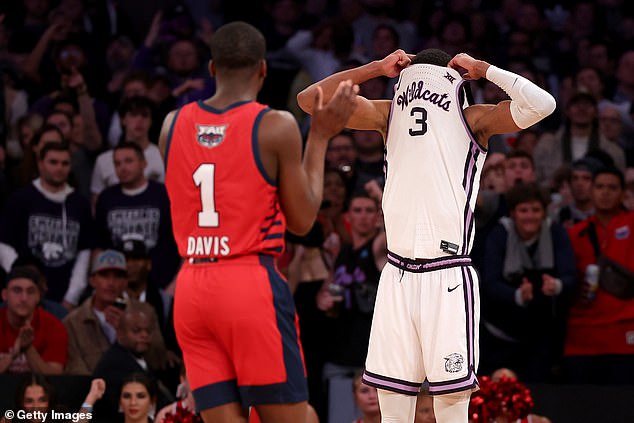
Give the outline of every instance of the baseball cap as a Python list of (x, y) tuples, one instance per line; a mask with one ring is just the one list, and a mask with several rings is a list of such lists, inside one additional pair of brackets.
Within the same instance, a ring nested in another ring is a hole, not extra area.
[(94, 259), (92, 263), (91, 274), (107, 270), (118, 270), (127, 273), (127, 269), (125, 257), (122, 253), (115, 250), (106, 250), (99, 253)]
[(127, 239), (122, 242), (120, 249), (126, 257), (137, 258), (148, 258), (148, 252), (144, 241), (136, 239)]
[(577, 160), (572, 163), (572, 170), (578, 170), (585, 171), (589, 172), (593, 174), (599, 169), (603, 167), (603, 163), (599, 160), (593, 157), (586, 156), (582, 158)]
[(6, 277), (5, 282), (6, 287), (9, 283), (9, 282), (15, 279), (26, 279), (30, 280), (39, 287), (42, 276), (38, 270), (33, 266), (25, 265), (23, 266), (14, 266), (11, 270)]

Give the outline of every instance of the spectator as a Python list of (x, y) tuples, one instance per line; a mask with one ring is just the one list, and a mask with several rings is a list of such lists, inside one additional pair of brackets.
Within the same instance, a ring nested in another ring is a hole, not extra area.
[[(164, 164), (157, 146), (151, 143), (149, 136), (153, 104), (147, 97), (132, 97), (125, 100), (119, 109), (119, 113), (124, 131), (123, 141), (134, 143), (140, 146), (147, 162), (144, 172), (147, 178), (163, 183), (165, 178)], [(98, 196), (104, 189), (120, 182), (115, 169), (113, 157), (113, 151), (107, 151), (99, 155), (95, 164), (91, 182), (91, 191), (94, 205)]]
[(595, 150), (602, 150), (610, 156), (616, 166), (620, 169), (625, 169), (625, 161), (623, 151), (621, 147), (611, 142), (599, 133), (597, 117), (597, 104), (595, 99), (592, 95), (582, 92), (577, 92), (570, 99), (566, 106), (566, 121), (563, 127), (554, 134), (547, 133), (542, 136), (535, 148), (534, 155), (538, 181), (542, 186), (551, 187), (553, 174), (560, 165), (574, 161)]
[[(94, 377), (103, 377), (111, 390), (107, 392), (97, 410), (103, 413), (102, 417), (112, 420), (116, 402), (116, 393), (125, 388), (127, 376), (133, 373), (140, 373), (149, 378), (154, 378), (155, 371), (143, 357), (153, 348), (152, 342), (153, 332), (157, 331), (156, 322), (156, 317), (151, 306), (145, 303), (134, 302), (129, 304), (121, 316), (117, 328), (117, 340), (102, 356), (93, 372)], [(158, 395), (160, 408), (173, 401), (173, 396), (162, 385), (159, 397)]]
[(592, 174), (602, 166), (598, 160), (591, 157), (585, 157), (574, 162), (571, 169), (569, 182), (573, 203), (563, 207), (558, 213), (557, 220), (560, 224), (567, 228), (591, 216), (594, 212), (591, 195), (592, 181)]
[(331, 278), (325, 282), (317, 297), (317, 306), (335, 321), (331, 322), (330, 340), (331, 350), (324, 368), (324, 379), (333, 379), (341, 377), (364, 365), (365, 361), (380, 273), (387, 260), (385, 233), (379, 227), (380, 217), (378, 203), (366, 194), (357, 194), (352, 197), (348, 214), (351, 230), (351, 243), (343, 246), (335, 264), (334, 272)]
[(9, 372), (15, 373), (34, 372), (45, 374), (59, 374), (63, 371), (67, 357), (67, 334), (65, 328), (58, 319), (38, 306), (41, 297), (39, 283), (41, 275), (31, 267), (16, 266), (12, 269), (7, 278), (6, 283), (2, 291), (2, 298), (7, 307), (0, 309), (0, 373)]
[(150, 304), (153, 308), (158, 318), (158, 322), (161, 333), (165, 333), (168, 329), (173, 327), (173, 322), (167, 321), (172, 302), (172, 298), (159, 289), (149, 276), (151, 271), (153, 262), (150, 257), (145, 243), (142, 239), (128, 238), (124, 238), (120, 246), (120, 250), (124, 253), (126, 261), (128, 281), (126, 291), (127, 297)]
[[(97, 254), (92, 264), (90, 284), (94, 289), (94, 294), (87, 299), (64, 319), (64, 324), (68, 332), (69, 342), (69, 352), (66, 373), (73, 374), (87, 375), (93, 372), (102, 356), (116, 340), (116, 329), (124, 313), (122, 309), (129, 305), (135, 305), (138, 301), (131, 299), (126, 303), (123, 296), (127, 285), (127, 268), (124, 256), (119, 252), (112, 250), (106, 250)], [(157, 351), (155, 355), (146, 356), (151, 367), (158, 368), (162, 366), (164, 357), (164, 343), (159, 331), (155, 331), (151, 339), (152, 351)]]
[(357, 371), (354, 376), (352, 387), (354, 402), (362, 417), (352, 423), (381, 423), (381, 417), (377, 392), (376, 388), (366, 385), (362, 383), (362, 371)]
[(626, 181), (625, 191), (623, 201), (623, 205), (626, 210), (630, 211), (634, 211), (634, 180), (631, 181), (627, 182)]
[(122, 380), (120, 389), (119, 400), (119, 409), (123, 416), (123, 423), (151, 423), (156, 410), (157, 398), (157, 390), (156, 383), (144, 373), (140, 372), (135, 372), (130, 374)]
[[(631, 382), (629, 377), (634, 371), (634, 344), (631, 340), (631, 335), (634, 331), (634, 298), (623, 297), (606, 285), (605, 259), (609, 259), (623, 268), (623, 272), (630, 284), (634, 276), (634, 213), (623, 210), (624, 178), (620, 171), (613, 168), (603, 168), (594, 173), (592, 184), (592, 200), (595, 210), (594, 215), (570, 228), (569, 232), (575, 255), (580, 292), (570, 312), (565, 350), (570, 383), (597, 383), (626, 384)], [(599, 275), (599, 285), (597, 290), (591, 289), (590, 280), (585, 277), (589, 265), (602, 263), (602, 269)]]
[(51, 142), (60, 143), (64, 142), (64, 137), (62, 132), (55, 126), (51, 124), (44, 124), (33, 136), (29, 143), (25, 146), (24, 155), (21, 161), (16, 166), (11, 175), (11, 179), (13, 188), (21, 188), (31, 184), (34, 179), (38, 177), (38, 172), (37, 165), (40, 151), (43, 146)]
[[(114, 176), (119, 182), (101, 192), (96, 202), (95, 215), (95, 225), (97, 233), (97, 246), (101, 248), (119, 248), (127, 238), (141, 239), (145, 244), (151, 263), (149, 279), (157, 287), (164, 288), (171, 283), (179, 267), (180, 259), (172, 233), (169, 201), (164, 185), (146, 178), (147, 162), (142, 149), (137, 143), (124, 142), (108, 153), (114, 162)], [(159, 317), (164, 314), (157, 311)]]
[(486, 242), (486, 255), (482, 283), (482, 307), (481, 358), (480, 369), (487, 373), (505, 364), (511, 365), (527, 380), (544, 383), (550, 379), (552, 366), (560, 364), (561, 360), (565, 322), (568, 306), (568, 298), (573, 288), (575, 279), (574, 258), (570, 242), (563, 227), (546, 219), (547, 199), (536, 183), (516, 185), (505, 194), (511, 217), (502, 217), (499, 224), (491, 232)]
[(40, 178), (35, 179), (32, 184), (17, 191), (10, 197), (0, 224), (0, 242), (2, 265), (7, 271), (17, 256), (24, 258), (33, 258), (43, 272), (48, 283), (47, 298), (64, 304), (69, 309), (77, 305), (81, 293), (85, 287), (92, 239), (92, 220), (88, 203), (79, 193), (69, 186), (67, 182), (71, 164), (70, 152), (67, 145), (59, 143), (48, 143), (42, 147), (38, 163)]

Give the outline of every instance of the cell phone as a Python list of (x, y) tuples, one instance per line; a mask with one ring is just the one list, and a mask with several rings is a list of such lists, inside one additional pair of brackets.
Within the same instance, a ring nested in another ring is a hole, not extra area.
[(117, 297), (112, 305), (117, 308), (121, 310), (125, 310), (127, 306), (127, 302), (125, 298), (119, 297)]

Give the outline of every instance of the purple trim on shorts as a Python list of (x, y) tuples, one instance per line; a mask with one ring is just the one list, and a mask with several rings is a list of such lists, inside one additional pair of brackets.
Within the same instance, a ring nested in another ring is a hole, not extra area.
[(372, 373), (365, 370), (362, 379), (363, 383), (367, 385), (386, 390), (414, 396), (418, 394), (423, 383), (416, 383), (388, 377)]
[(457, 382), (452, 380), (453, 383), (440, 385), (440, 384), (429, 383), (429, 393), (432, 395), (436, 395), (445, 394), (462, 391), (468, 390), (478, 386), (478, 382), (475, 373), (470, 371), (469, 377), (466, 380)]
[(405, 271), (416, 273), (420, 273), (437, 270), (454, 267), (471, 265), (471, 257), (464, 255), (440, 257), (432, 259), (411, 259), (402, 257), (392, 252), (388, 251), (387, 256), (388, 261), (396, 267)]

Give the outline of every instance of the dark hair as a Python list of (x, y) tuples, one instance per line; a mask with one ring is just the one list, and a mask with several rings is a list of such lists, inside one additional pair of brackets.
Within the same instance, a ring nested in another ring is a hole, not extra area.
[(30, 280), (39, 287), (39, 285), (42, 279), (42, 276), (37, 267), (30, 265), (14, 265), (8, 274), (6, 278), (6, 282), (4, 286), (8, 286), (9, 282), (15, 279), (26, 279)]
[(425, 49), (420, 52), (412, 59), (411, 64), (430, 64), (440, 66), (447, 66), (452, 57), (444, 51), (439, 49), (432, 48), (430, 49)]
[(152, 378), (146, 374), (141, 372), (134, 372), (124, 377), (121, 383), (119, 397), (122, 392), (124, 387), (128, 384), (133, 383), (138, 383), (143, 385), (146, 389), (150, 397), (155, 400), (157, 396), (157, 388), (156, 381)]
[(40, 151), (40, 155), (39, 159), (43, 161), (49, 151), (61, 151), (68, 152), (70, 156), (70, 151), (69, 146), (67, 142), (54, 142), (52, 143), (48, 143), (42, 147)]
[(61, 95), (52, 100), (52, 105), (53, 112), (51, 113), (61, 111), (55, 107), (60, 104), (70, 104), (75, 114), (77, 114), (79, 110), (79, 105), (77, 99), (73, 97), (66, 95)]
[(113, 149), (113, 152), (119, 150), (129, 149), (134, 151), (140, 160), (145, 160), (145, 157), (143, 149), (137, 144), (133, 142), (123, 141), (122, 141), (116, 145)]
[(60, 129), (56, 126), (51, 124), (45, 123), (35, 134), (31, 141), (31, 146), (33, 147), (39, 145), (40, 142), (43, 135), (48, 132), (57, 132), (59, 135), (61, 140), (64, 140), (64, 136)]
[(149, 85), (149, 78), (148, 73), (142, 70), (133, 70), (128, 72), (122, 82), (121, 87), (125, 87), (129, 83), (135, 81), (139, 81), (143, 83), (147, 88)]
[(509, 189), (506, 193), (505, 197), (509, 210), (514, 210), (519, 204), (534, 201), (539, 201), (545, 209), (547, 208), (549, 201), (548, 197), (543, 189), (535, 182), (520, 182)]
[(261, 32), (250, 24), (241, 21), (237, 21), (222, 26), (216, 31), (211, 40), (211, 55), (216, 68), (237, 69), (253, 67), (265, 58), (266, 50), (266, 42), (264, 37)]
[(41, 386), (48, 398), (49, 405), (49, 409), (54, 409), (55, 407), (56, 395), (53, 387), (43, 375), (31, 373), (29, 373), (20, 377), (17, 383), (15, 394), (15, 402), (16, 408), (23, 409), (26, 390), (29, 386), (36, 385)]
[(535, 167), (534, 162), (533, 156), (527, 152), (523, 150), (519, 150), (515, 149), (506, 154), (506, 160), (516, 158), (524, 158), (530, 161), (531, 165), (534, 168)]
[(73, 117), (73, 116), (66, 112), (61, 110), (52, 110), (46, 117), (45, 121), (48, 121), (49, 118), (54, 115), (61, 115), (65, 116), (68, 120), (71, 127), (74, 126)]
[(623, 173), (617, 168), (613, 166), (603, 166), (598, 169), (593, 173), (592, 182), (594, 183), (598, 176), (604, 174), (614, 175), (618, 178), (621, 189), (625, 189), (625, 181)]
[(147, 97), (143, 96), (133, 96), (123, 100), (119, 108), (118, 112), (121, 118), (129, 114), (138, 114), (142, 115), (151, 116), (154, 108), (154, 104), (152, 100)]
[(393, 26), (388, 24), (383, 23), (376, 26), (372, 34), (372, 38), (374, 39), (380, 31), (385, 30), (390, 33), (391, 37), (393, 38), (394, 42), (395, 45), (398, 46), (400, 42), (400, 38), (399, 34)]

